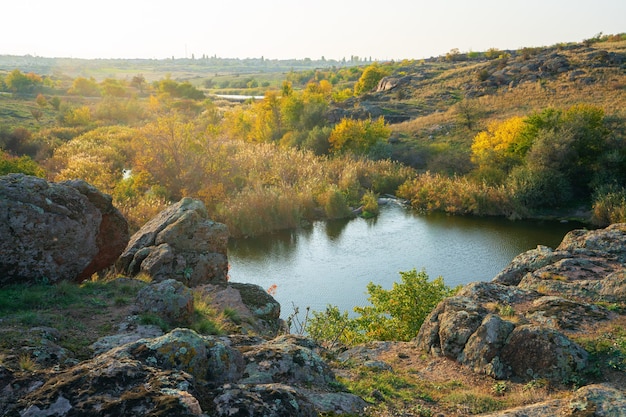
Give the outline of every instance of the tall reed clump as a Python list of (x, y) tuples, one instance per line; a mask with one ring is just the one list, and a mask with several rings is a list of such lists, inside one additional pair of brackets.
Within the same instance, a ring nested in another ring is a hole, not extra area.
[(612, 186), (607, 186), (599, 189), (593, 196), (592, 219), (593, 223), (599, 226), (606, 226), (613, 223), (619, 223), (626, 222), (626, 190), (624, 187)]
[[(352, 209), (360, 206), (363, 196), (369, 193), (394, 193), (398, 186), (414, 175), (414, 170), (389, 161), (375, 161), (347, 156), (333, 157), (317, 156), (310, 152), (291, 148), (285, 149), (266, 143), (259, 144), (238, 142), (236, 152), (231, 153), (232, 161), (228, 164), (234, 168), (228, 174), (237, 178), (238, 189), (229, 189), (224, 199), (217, 206), (215, 215), (217, 220), (226, 223), (234, 236), (252, 236), (281, 229), (298, 227), (302, 222), (323, 218), (344, 218), (352, 215)], [(225, 184), (229, 178), (224, 178)]]
[(270, 232), (276, 230), (288, 228), (295, 228), (299, 226), (304, 217), (305, 207), (311, 205), (312, 197), (304, 195), (299, 195), (296, 190), (285, 187), (275, 187), (245, 189), (235, 194), (228, 196), (222, 205), (218, 206), (218, 219), (226, 224), (229, 228), (231, 235), (236, 236), (251, 236)]
[(454, 214), (498, 215), (515, 216), (516, 210), (506, 189), (502, 186), (491, 186), (481, 182), (476, 182), (464, 177), (450, 177), (439, 174), (434, 174), (427, 172), (414, 179), (407, 181), (399, 187), (397, 193), (399, 197), (409, 200), (411, 204), (415, 209), (425, 212), (439, 211)]

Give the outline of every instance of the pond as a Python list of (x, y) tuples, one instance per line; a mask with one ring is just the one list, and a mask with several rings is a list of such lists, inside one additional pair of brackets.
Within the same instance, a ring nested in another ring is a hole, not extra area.
[(276, 284), (275, 298), (281, 303), (283, 319), (292, 314), (294, 306), (323, 311), (328, 303), (351, 312), (354, 306), (367, 304), (367, 285), (370, 281), (389, 289), (393, 282), (400, 280), (399, 271), (420, 270), (424, 269), (431, 279), (442, 276), (448, 286), (454, 286), (475, 281), (489, 281), (517, 255), (538, 245), (556, 247), (568, 231), (583, 227), (579, 224), (544, 221), (512, 221), (502, 218), (465, 217), (440, 214), (421, 215), (393, 203), (383, 207), (379, 216), (368, 220), (360, 218), (348, 221), (315, 222), (310, 227), (253, 238), (232, 240), (229, 245), (230, 280), (236, 282), (255, 283), (266, 289)]

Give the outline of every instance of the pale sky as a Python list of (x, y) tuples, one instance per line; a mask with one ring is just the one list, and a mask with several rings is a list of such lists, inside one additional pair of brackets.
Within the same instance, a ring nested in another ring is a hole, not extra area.
[(205, 55), (226, 58), (257, 58), (263, 56), (270, 59), (313, 58), (340, 59), (354, 55), (376, 59), (418, 59), (442, 55), (454, 48), (463, 52), (551, 45), (561, 42), (579, 42), (600, 33), (610, 34), (626, 32), (626, 0), (430, 0), (426, 1), (394, 0), (377, 1), (357, 0), (320, 0), (303, 2), (295, 0), (241, 0), (237, 1), (187, 0), (11, 0), (3, 3), (0, 9), (0, 55), (33, 55), (47, 57), (101, 58), (180, 58)]

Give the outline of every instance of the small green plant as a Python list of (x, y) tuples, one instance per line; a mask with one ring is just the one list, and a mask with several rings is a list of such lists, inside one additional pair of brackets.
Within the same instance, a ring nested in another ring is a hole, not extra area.
[(139, 323), (143, 325), (153, 325), (159, 327), (163, 332), (167, 332), (170, 330), (170, 326), (160, 317), (154, 314), (148, 313), (143, 313), (139, 315)]
[(533, 379), (528, 382), (524, 385), (522, 389), (526, 392), (544, 388), (546, 387), (548, 383), (546, 379), (541, 378), (539, 379)]
[(226, 318), (230, 320), (236, 324), (241, 324), (242, 320), (240, 316), (238, 311), (235, 309), (227, 307), (222, 312), (222, 313)]
[(306, 334), (309, 330), (309, 320), (310, 308), (308, 305), (306, 308), (306, 313), (303, 319), (300, 319), (300, 311), (298, 307), (292, 302), (293, 311), (288, 317), (286, 321), (289, 332), (294, 334), (301, 335)]
[(498, 396), (501, 396), (505, 394), (508, 390), (508, 385), (506, 381), (499, 381), (495, 383), (494, 383), (491, 389), (492, 393), (493, 393)]
[(124, 296), (118, 296), (114, 298), (114, 305), (118, 307), (124, 306), (129, 304), (130, 300), (128, 297)]
[(191, 328), (198, 333), (204, 335), (220, 335), (224, 333), (220, 325), (218, 325), (215, 321), (208, 319), (204, 318), (191, 324)]
[(29, 372), (35, 370), (37, 366), (36, 363), (31, 356), (25, 353), (19, 356), (19, 358), (18, 363), (21, 370)]
[(504, 317), (511, 317), (515, 316), (515, 312), (514, 308), (510, 305), (506, 304), (507, 305), (499, 305), (497, 306), (497, 310), (500, 315)]
[(419, 404), (414, 407), (410, 410), (417, 416), (422, 417), (432, 417), (434, 412), (430, 409), (421, 405), (422, 404)]

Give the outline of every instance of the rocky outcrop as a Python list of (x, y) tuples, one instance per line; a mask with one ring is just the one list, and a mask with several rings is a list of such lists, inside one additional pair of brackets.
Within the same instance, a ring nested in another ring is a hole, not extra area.
[(199, 416), (267, 415), (278, 416), (316, 416), (319, 412), (360, 413), (366, 404), (356, 396), (332, 388), (336, 383), (334, 374), (315, 351), (318, 347), (307, 339), (290, 336), (267, 342), (254, 338), (201, 336), (189, 329), (177, 329), (160, 337), (140, 340), (121, 346), (55, 375), (45, 381), (24, 389), (24, 395), (7, 411), (6, 416), (90, 416), (113, 415), (135, 416), (156, 415)]
[(11, 174), (0, 178), (0, 274), (0, 285), (21, 282), (56, 282), (62, 280), (80, 281), (113, 264), (128, 242), (129, 238), (127, 222), (113, 205), (111, 198), (83, 181), (77, 180), (58, 183), (52, 183), (40, 178), (18, 174)]
[(621, 417), (625, 415), (626, 405), (626, 398), (624, 392), (607, 385), (599, 384), (595, 384), (578, 389), (573, 396), (566, 399), (558, 399), (490, 414), (483, 415), (483, 417), (525, 417), (566, 416), (592, 416)]
[(492, 282), (472, 283), (463, 288), (457, 295), (441, 302), (425, 321), (416, 338), (417, 346), (435, 355), (451, 358), (478, 372), (500, 379), (515, 378), (524, 380), (545, 378), (558, 382), (569, 380), (588, 366), (588, 353), (572, 339), (598, 324), (610, 322), (616, 316), (600, 303), (624, 302), (626, 291), (626, 224), (616, 224), (605, 229), (592, 231), (579, 230), (570, 232), (555, 251), (544, 246), (517, 256)]
[(225, 225), (211, 221), (208, 217), (205, 205), (200, 201), (185, 197), (179, 202), (169, 207), (151, 220), (132, 236), (129, 243), (117, 262), (118, 269), (132, 277), (142, 272), (148, 274), (155, 282), (173, 278), (179, 280), (187, 286), (192, 287), (207, 283), (226, 282), (228, 271), (227, 253), (228, 231)]

